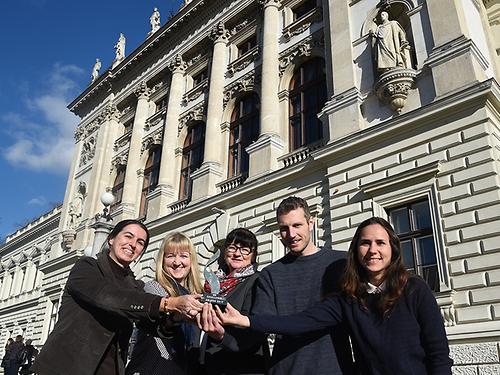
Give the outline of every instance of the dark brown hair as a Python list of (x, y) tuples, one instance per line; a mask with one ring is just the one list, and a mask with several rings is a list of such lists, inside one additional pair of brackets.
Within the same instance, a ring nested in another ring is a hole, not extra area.
[(303, 209), (306, 220), (308, 220), (311, 216), (309, 207), (307, 203), (304, 199), (298, 197), (292, 196), (282, 200), (278, 207), (276, 211), (276, 217), (279, 221), (280, 216), (287, 214), (291, 211), (299, 208)]
[(366, 308), (366, 299), (367, 295), (366, 288), (366, 284), (368, 281), (368, 275), (365, 269), (360, 263), (358, 258), (359, 244), (361, 232), (366, 226), (377, 224), (383, 227), (386, 231), (388, 235), (392, 253), (390, 264), (386, 270), (385, 277), (386, 288), (379, 305), (381, 314), (387, 316), (395, 302), (401, 297), (409, 277), (409, 273), (405, 268), (402, 259), (402, 254), (400, 240), (391, 225), (385, 220), (379, 217), (373, 217), (362, 222), (357, 229), (350, 245), (347, 257), (347, 265), (346, 270), (343, 276), (341, 285), (343, 292), (352, 298), (358, 301)]

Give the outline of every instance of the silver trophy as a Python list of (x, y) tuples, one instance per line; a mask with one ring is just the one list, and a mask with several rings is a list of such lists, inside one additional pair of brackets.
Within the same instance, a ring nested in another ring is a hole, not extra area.
[(214, 305), (218, 305), (221, 310), (224, 310), (227, 304), (227, 300), (225, 296), (220, 295), (220, 284), (218, 279), (214, 272), (210, 268), (211, 265), (218, 261), (220, 254), (220, 249), (218, 249), (211, 258), (210, 258), (205, 266), (203, 271), (205, 279), (210, 287), (211, 293), (204, 293), (200, 301), (204, 303), (208, 302)]

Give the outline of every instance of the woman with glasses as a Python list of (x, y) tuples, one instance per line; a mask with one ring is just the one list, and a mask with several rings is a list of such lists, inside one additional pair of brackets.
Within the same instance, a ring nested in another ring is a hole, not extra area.
[[(206, 304), (203, 311), (198, 317), (199, 324), (204, 331), (201, 343), (201, 361), (207, 375), (214, 374), (265, 374), (265, 363), (268, 353), (267, 342), (264, 334), (253, 332), (232, 327), (223, 327), (218, 321), (213, 310), (208, 308), (210, 305)], [(220, 283), (220, 295), (225, 296), (231, 305), (248, 314), (250, 310), (253, 297), (253, 288), (258, 276), (256, 269), (256, 262), (258, 242), (254, 234), (245, 228), (237, 228), (229, 233), (225, 240), (222, 267), (215, 273)], [(211, 293), (210, 286), (206, 282), (205, 291)]]

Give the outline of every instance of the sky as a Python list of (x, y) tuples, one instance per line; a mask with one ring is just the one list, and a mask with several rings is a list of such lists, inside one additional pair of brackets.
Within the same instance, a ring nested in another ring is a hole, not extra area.
[(65, 107), (88, 86), (95, 59), (99, 57), (102, 62), (101, 74), (110, 66), (114, 57), (114, 46), (121, 32), (126, 36), (126, 56), (144, 41), (150, 29), (149, 18), (155, 6), (160, 10), (162, 26), (170, 15), (177, 12), (183, 0), (92, 0), (67, 2), (58, 0), (2, 0), (0, 4), (0, 184), (0, 245), (8, 235), (62, 203), (74, 147), (73, 133), (80, 120)]

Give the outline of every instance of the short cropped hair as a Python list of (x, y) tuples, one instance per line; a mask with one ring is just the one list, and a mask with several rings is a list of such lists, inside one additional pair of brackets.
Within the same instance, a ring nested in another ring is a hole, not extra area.
[(310, 210), (308, 205), (306, 201), (299, 197), (292, 196), (288, 197), (281, 201), (276, 211), (276, 217), (279, 221), (280, 216), (287, 214), (291, 211), (302, 207), (306, 219), (309, 220), (311, 216)]

